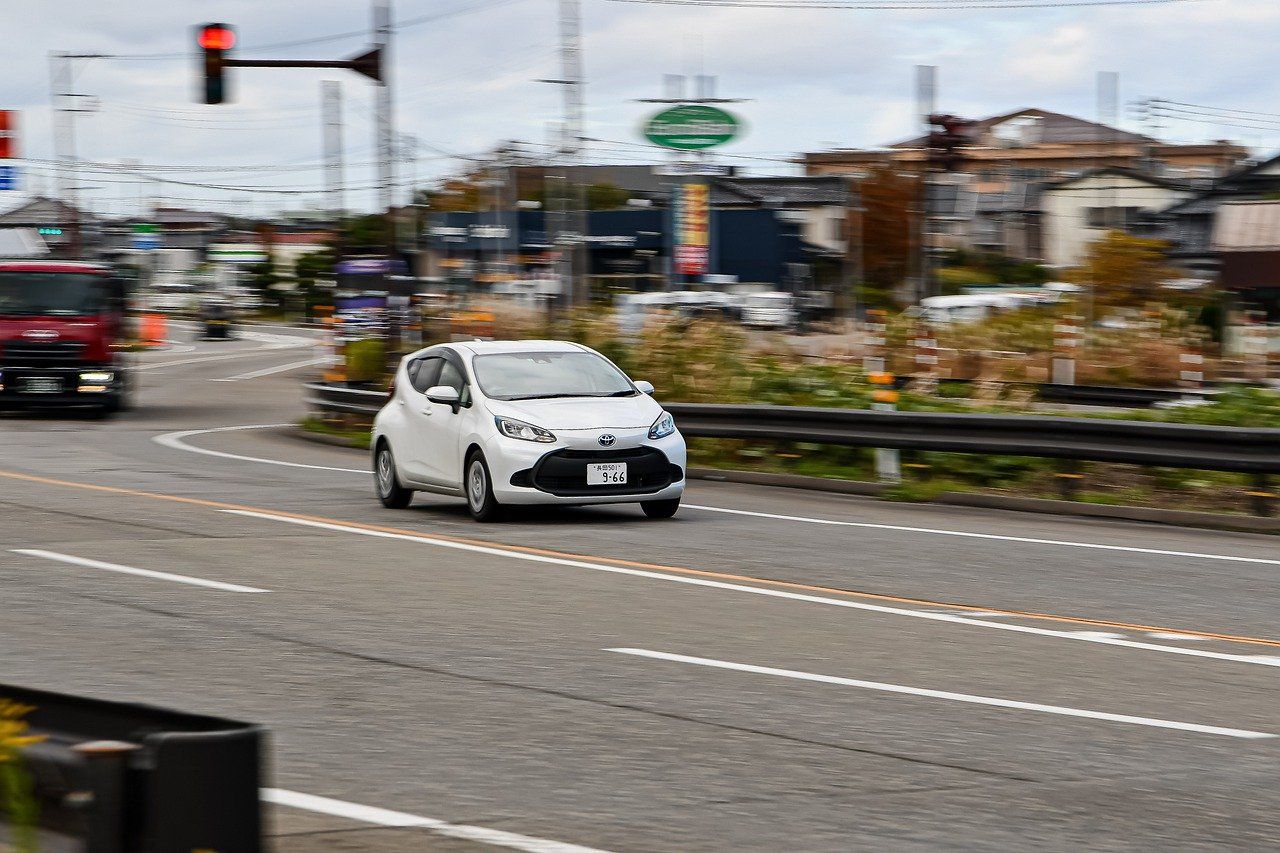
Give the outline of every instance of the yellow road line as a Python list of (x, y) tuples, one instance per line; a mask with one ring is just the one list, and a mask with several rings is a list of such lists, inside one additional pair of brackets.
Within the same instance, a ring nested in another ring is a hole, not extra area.
[(847, 589), (716, 571), (704, 570), (535, 548), (493, 541), (473, 539), (274, 509), (175, 495), (64, 480), (0, 470), (0, 477), (41, 484), (165, 501), (221, 510), (237, 510), (403, 535), (562, 559), (593, 561), (632, 568), (800, 591), (919, 606), (974, 611), (1084, 626), (1143, 632), (1157, 632), (1194, 638), (1280, 648), (1280, 640), (1093, 618), (1000, 608), (979, 604), (951, 602)]

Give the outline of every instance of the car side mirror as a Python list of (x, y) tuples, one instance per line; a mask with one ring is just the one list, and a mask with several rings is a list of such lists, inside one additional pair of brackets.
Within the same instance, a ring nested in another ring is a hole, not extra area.
[(648, 395), (653, 395), (655, 391), (654, 385), (647, 381), (641, 380), (634, 383), (637, 389), (642, 393)]
[(426, 391), (427, 398), (432, 402), (451, 406), (456, 413), (459, 408), (461, 400), (459, 391), (453, 386), (433, 386)]

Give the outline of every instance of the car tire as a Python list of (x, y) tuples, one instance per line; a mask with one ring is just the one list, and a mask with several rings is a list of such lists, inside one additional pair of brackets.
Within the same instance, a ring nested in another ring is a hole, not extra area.
[(464, 488), (469, 512), (474, 520), (481, 522), (490, 522), (500, 520), (503, 515), (503, 508), (498, 502), (493, 494), (491, 478), (487, 464), (482, 453), (475, 451), (468, 457), (465, 468)]
[(400, 484), (396, 473), (394, 458), (390, 446), (382, 441), (375, 456), (374, 475), (377, 496), (384, 507), (398, 509), (406, 508), (412, 500), (413, 491), (405, 488)]
[(673, 499), (645, 501), (641, 502), (641, 506), (646, 516), (652, 519), (668, 519), (674, 516), (680, 507), (681, 498), (675, 498)]

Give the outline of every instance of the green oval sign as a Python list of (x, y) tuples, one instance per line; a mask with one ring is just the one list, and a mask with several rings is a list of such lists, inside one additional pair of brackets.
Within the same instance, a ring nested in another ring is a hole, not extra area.
[(711, 106), (696, 104), (686, 104), (662, 111), (649, 119), (643, 129), (644, 136), (654, 144), (662, 147), (680, 150), (702, 150), (725, 144), (739, 135), (742, 125), (736, 117), (725, 111)]

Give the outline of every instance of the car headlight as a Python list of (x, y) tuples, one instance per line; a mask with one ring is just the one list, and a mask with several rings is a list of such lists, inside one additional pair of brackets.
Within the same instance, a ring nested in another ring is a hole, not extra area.
[(665, 411), (661, 414), (651, 427), (648, 436), (651, 440), (663, 438), (672, 434), (676, 431), (673, 416)]
[(89, 385), (110, 384), (114, 379), (114, 373), (109, 371), (88, 371), (79, 373), (79, 379), (80, 383)]
[(494, 421), (500, 433), (506, 437), (542, 443), (552, 443), (556, 441), (554, 434), (547, 430), (518, 420), (497, 416)]

